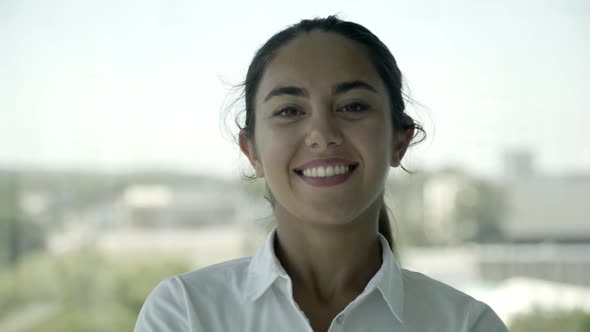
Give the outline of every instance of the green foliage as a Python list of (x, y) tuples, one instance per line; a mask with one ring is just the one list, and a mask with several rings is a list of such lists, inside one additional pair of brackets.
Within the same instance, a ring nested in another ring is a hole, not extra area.
[(590, 331), (590, 313), (581, 310), (563, 311), (551, 311), (536, 309), (532, 311), (532, 312), (516, 316), (511, 322), (510, 327), (510, 332), (553, 332), (557, 331), (564, 332), (586, 332)]
[[(386, 201), (394, 216), (395, 227), (403, 245), (435, 245), (466, 242), (464, 241), (490, 242), (502, 240), (501, 225), (507, 206), (506, 196), (502, 187), (493, 183), (473, 177), (457, 169), (447, 169), (436, 172), (422, 172), (390, 178), (386, 186)], [(453, 181), (448, 185), (457, 190), (456, 195), (447, 198), (453, 203), (453, 210), (443, 217), (447, 225), (448, 236), (442, 239), (429, 233), (428, 225), (432, 224), (426, 213), (429, 207), (425, 201), (425, 191), (432, 180), (449, 178)]]
[(0, 320), (6, 314), (17, 308), (33, 302), (42, 302), (58, 298), (60, 295), (60, 284), (57, 280), (54, 267), (54, 263), (48, 255), (44, 254), (27, 256), (15, 266), (9, 269), (7, 268), (0, 270)]
[(45, 232), (44, 228), (40, 225), (24, 219), (15, 219), (9, 220), (0, 218), (0, 269), (4, 267), (15, 263), (24, 256), (33, 253), (42, 251), (46, 245)]
[(60, 309), (57, 313), (38, 323), (26, 332), (41, 331), (132, 331), (139, 310), (150, 292), (159, 282), (169, 276), (191, 270), (189, 266), (183, 262), (152, 258), (149, 262), (145, 261), (139, 262), (133, 257), (108, 257), (91, 250), (83, 250), (79, 252), (58, 256), (53, 256), (46, 254), (28, 257), (12, 269), (0, 273), (0, 313), (17, 312), (26, 305), (37, 303), (57, 303)]
[(507, 207), (506, 195), (502, 188), (489, 182), (481, 180), (471, 179), (470, 184), (458, 192), (456, 200), (456, 222), (461, 230), (470, 230), (470, 232), (462, 232), (461, 237), (465, 240), (473, 240), (479, 242), (492, 242), (500, 240), (502, 237), (500, 225), (508, 208)]
[(137, 315), (127, 308), (116, 303), (108, 307), (91, 307), (71, 308), (68, 310), (63, 310), (38, 326), (28, 330), (25, 332), (59, 332), (66, 331), (95, 332), (118, 331), (132, 331), (134, 327), (134, 323)]

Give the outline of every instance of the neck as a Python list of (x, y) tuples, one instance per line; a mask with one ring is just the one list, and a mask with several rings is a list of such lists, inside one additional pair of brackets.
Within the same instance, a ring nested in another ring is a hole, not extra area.
[(378, 209), (375, 213), (369, 213), (360, 220), (337, 226), (327, 226), (293, 220), (277, 214), (277, 237), (275, 243), (275, 251), (284, 268), (291, 278), (295, 290), (300, 290), (322, 302), (329, 302), (338, 301), (336, 297), (344, 295), (353, 298), (360, 294), (370, 280), (379, 269), (382, 262), (382, 250), (378, 232)]

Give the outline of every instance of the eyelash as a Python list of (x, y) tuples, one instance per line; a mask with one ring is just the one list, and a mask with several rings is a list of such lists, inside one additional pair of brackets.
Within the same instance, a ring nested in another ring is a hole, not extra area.
[(369, 107), (367, 104), (358, 102), (354, 102), (341, 107), (341, 109), (346, 108), (353, 106), (358, 107), (358, 110), (352, 111), (352, 113), (360, 113), (366, 111)]
[[(338, 110), (340, 110), (346, 108), (353, 107), (357, 107), (357, 110), (350, 112), (343, 112), (346, 113), (361, 113), (367, 110), (369, 107), (367, 104), (358, 102), (355, 102), (345, 105)], [(293, 110), (298, 112), (302, 112), (300, 110), (295, 107), (291, 106), (287, 106), (283, 108), (274, 113), (274, 116), (285, 118), (290, 118), (294, 116), (282, 116), (281, 114), (286, 111), (289, 110)]]
[(285, 118), (289, 118), (293, 116), (286, 116), (280, 115), (284, 112), (288, 110), (292, 110), (300, 112), (301, 111), (292, 106), (288, 106), (281, 109), (280, 109), (276, 112), (275, 112), (274, 116)]

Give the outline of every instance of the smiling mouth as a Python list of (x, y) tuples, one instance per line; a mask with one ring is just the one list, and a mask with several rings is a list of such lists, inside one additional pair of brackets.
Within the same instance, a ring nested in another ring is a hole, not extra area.
[(354, 171), (359, 165), (358, 163), (354, 163), (356, 164), (348, 165), (346, 167), (347, 169), (343, 172), (334, 171), (334, 167), (333, 169), (331, 175), (327, 175), (328, 172), (326, 171), (328, 167), (323, 167), (324, 171), (324, 173), (316, 174), (316, 176), (309, 174), (311, 175), (305, 175), (303, 170), (299, 170), (295, 169), (293, 171), (297, 174), (301, 176), (314, 177), (318, 178), (322, 178), (341, 175), (350, 173)]

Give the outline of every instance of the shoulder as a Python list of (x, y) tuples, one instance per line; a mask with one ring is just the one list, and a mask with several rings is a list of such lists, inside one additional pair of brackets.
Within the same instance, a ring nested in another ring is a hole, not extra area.
[(153, 291), (151, 295), (158, 295), (175, 294), (200, 290), (213, 289), (217, 286), (225, 288), (232, 285), (237, 286), (236, 283), (240, 283), (248, 272), (248, 267), (251, 257), (244, 257), (220, 263), (170, 277), (160, 282)]
[(451, 301), (458, 304), (463, 303), (468, 303), (475, 300), (474, 298), (456, 289), (451, 286), (437, 280), (433, 279), (428, 276), (421, 273), (405, 269), (402, 269), (402, 274), (404, 285), (404, 289), (406, 293), (406, 297), (418, 297), (426, 299), (430, 302), (435, 301), (442, 301), (446, 302)]
[(486, 304), (451, 286), (418, 272), (402, 269), (402, 274), (404, 285), (406, 308), (408, 315), (420, 315), (426, 312), (434, 316), (433, 319), (439, 319), (445, 321), (455, 321), (458, 325), (469, 331), (507, 331), (507, 328), (493, 310)]
[(248, 267), (252, 257), (243, 257), (209, 266), (175, 276), (186, 285), (196, 285), (205, 282), (209, 285), (221, 283), (226, 284), (227, 282), (234, 281), (241, 278), (248, 273)]
[(159, 283), (151, 292), (142, 307), (136, 323), (136, 331), (176, 331), (187, 330), (188, 321), (193, 321), (198, 317), (192, 317), (193, 313), (198, 312), (206, 313), (224, 305), (229, 301), (239, 301), (244, 279), (247, 273), (250, 257), (246, 257), (217, 264), (167, 278)]
[(252, 257), (245, 257), (220, 263), (177, 275), (162, 282), (170, 287), (180, 288), (182, 293), (189, 298), (193, 299), (193, 305), (198, 304), (194, 302), (211, 296), (217, 298), (223, 295), (226, 299), (238, 297), (242, 293), (248, 272), (248, 267)]

